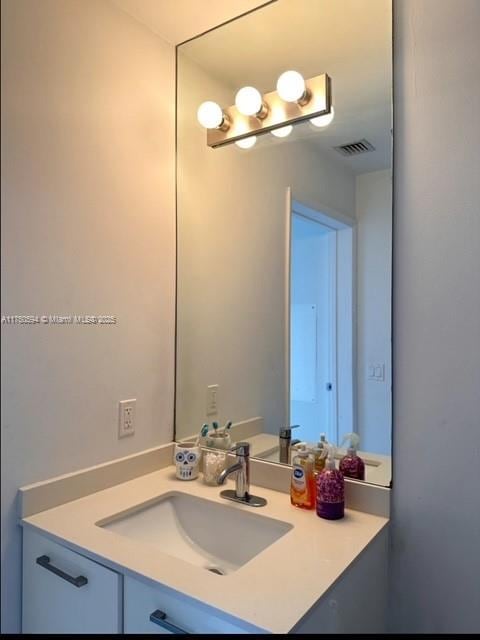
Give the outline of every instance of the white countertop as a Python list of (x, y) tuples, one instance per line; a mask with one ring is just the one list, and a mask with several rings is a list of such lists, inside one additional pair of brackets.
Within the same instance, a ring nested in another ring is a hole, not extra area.
[(220, 488), (203, 485), (202, 479), (186, 482), (176, 480), (173, 465), (22, 519), (22, 524), (34, 528), (76, 551), (80, 552), (124, 573), (143, 577), (162, 584), (272, 633), (286, 633), (291, 630), (360, 553), (387, 524), (389, 519), (347, 509), (343, 520), (327, 521), (317, 517), (315, 511), (306, 511), (293, 507), (287, 494), (260, 487), (252, 487), (251, 492), (267, 499), (268, 505), (254, 510), (255, 514), (283, 520), (293, 525), (293, 529), (257, 556), (231, 574), (219, 576), (179, 559), (162, 553), (145, 543), (140, 544), (94, 523), (168, 492), (175, 491), (212, 500), (230, 508), (252, 511), (252, 507), (227, 501), (220, 497)]

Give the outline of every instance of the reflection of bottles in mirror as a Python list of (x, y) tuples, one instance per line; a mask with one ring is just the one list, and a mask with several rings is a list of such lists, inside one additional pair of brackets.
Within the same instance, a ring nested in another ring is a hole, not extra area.
[(342, 446), (347, 442), (349, 442), (349, 446), (347, 450), (347, 454), (341, 459), (339, 467), (344, 476), (352, 479), (365, 480), (365, 465), (363, 460), (358, 456), (357, 451), (360, 439), (358, 435), (354, 433), (350, 433), (345, 435), (342, 441)]
[(314, 456), (314, 468), (316, 474), (320, 473), (325, 467), (326, 460), (328, 451), (327, 452), (326, 443), (327, 445), (326, 435), (322, 433), (320, 437), (320, 441), (313, 447), (312, 452)]
[(307, 443), (305, 442), (295, 442), (297, 443), (291, 445), (290, 449), (289, 464), (293, 464), (293, 460), (295, 456), (298, 452), (305, 451), (307, 451)]
[(291, 504), (297, 507), (307, 509), (313, 509), (315, 505), (314, 459), (312, 455), (306, 451), (297, 451), (292, 459), (291, 488), (290, 494), (291, 500)]

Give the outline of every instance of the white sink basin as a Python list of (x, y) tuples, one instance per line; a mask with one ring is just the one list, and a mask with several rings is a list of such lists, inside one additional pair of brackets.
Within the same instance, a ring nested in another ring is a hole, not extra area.
[(235, 571), (287, 533), (294, 526), (289, 523), (248, 512), (248, 507), (241, 509), (178, 492), (171, 492), (160, 496), (153, 501), (139, 505), (132, 510), (118, 514), (96, 523), (99, 526), (143, 544), (152, 545), (152, 552), (157, 550), (222, 575)]

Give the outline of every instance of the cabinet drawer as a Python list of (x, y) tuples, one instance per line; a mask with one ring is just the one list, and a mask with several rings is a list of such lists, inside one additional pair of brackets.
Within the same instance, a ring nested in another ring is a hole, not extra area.
[[(261, 631), (249, 625), (242, 625), (227, 615), (216, 611), (210, 607), (160, 585), (153, 586), (135, 579), (125, 576), (124, 581), (124, 633), (152, 634), (159, 633), (179, 633), (182, 629), (185, 633), (222, 634), (233, 634), (250, 633)], [(169, 630), (152, 621), (149, 617), (156, 612), (157, 621), (160, 617), (161, 612), (166, 617), (160, 622), (175, 626)]]
[(122, 578), (119, 574), (64, 547), (29, 529), (25, 528), (23, 532), (23, 584), (22, 607), (22, 633), (121, 633), (121, 594)]

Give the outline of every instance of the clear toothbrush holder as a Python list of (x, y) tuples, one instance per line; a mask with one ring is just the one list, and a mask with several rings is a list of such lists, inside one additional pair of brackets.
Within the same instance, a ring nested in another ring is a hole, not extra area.
[(227, 465), (227, 458), (228, 452), (223, 450), (213, 449), (204, 449), (202, 457), (203, 461), (203, 479), (205, 484), (214, 486), (218, 484), (218, 478)]

